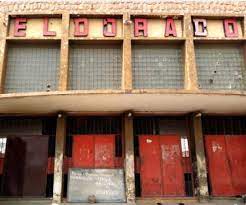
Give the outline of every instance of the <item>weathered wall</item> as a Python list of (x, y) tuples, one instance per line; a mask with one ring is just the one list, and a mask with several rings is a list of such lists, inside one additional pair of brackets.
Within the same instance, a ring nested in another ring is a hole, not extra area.
[(41, 1), (43, 2), (37, 1), (9, 1), (11, 2), (6, 1), (0, 2), (0, 11), (5, 13), (10, 12), (14, 12), (19, 13), (28, 12), (32, 13), (37, 12), (58, 12), (62, 10), (68, 10), (72, 13), (96, 13), (94, 12), (103, 13), (114, 13), (123, 12), (140, 13), (144, 12), (149, 13), (162, 13), (164, 12), (182, 14), (188, 13), (199, 14), (219, 14), (224, 15), (231, 14), (235, 14), (239, 15), (246, 14), (246, 1), (210, 1), (206, 2), (192, 1), (187, 2), (181, 1), (174, 2), (169, 0), (163, 1), (158, 0), (154, 1), (144, 1), (124, 0), (126, 1), (119, 0), (105, 1), (105, 3), (99, 0), (91, 1), (87, 1), (82, 2), (76, 1)]

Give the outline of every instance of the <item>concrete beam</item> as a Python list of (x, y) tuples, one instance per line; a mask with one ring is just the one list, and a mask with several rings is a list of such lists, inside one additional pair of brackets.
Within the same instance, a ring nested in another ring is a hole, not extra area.
[(132, 90), (132, 75), (131, 56), (131, 24), (130, 17), (129, 13), (125, 13), (123, 16), (123, 33), (124, 37), (123, 44), (123, 54), (122, 73), (122, 89), (127, 91), (128, 90)]
[(0, 32), (0, 94), (4, 92), (4, 85), (6, 69), (6, 63), (7, 49), (6, 40), (8, 24), (8, 19), (7, 15), (3, 14), (0, 14), (0, 23), (1, 27)]
[(68, 39), (69, 35), (69, 31), (70, 15), (68, 12), (64, 12), (62, 15), (62, 28), (61, 47), (60, 63), (59, 82), (59, 91), (63, 91), (67, 90), (68, 84), (69, 65), (69, 41)]
[(201, 201), (206, 200), (204, 201), (208, 200), (209, 195), (208, 190), (208, 186), (207, 171), (206, 162), (205, 151), (204, 142), (203, 138), (201, 113), (197, 113), (192, 116), (193, 120), (194, 138), (195, 143), (196, 159), (197, 170), (198, 188), (199, 200)]
[(56, 135), (56, 141), (55, 154), (54, 173), (53, 195), (53, 204), (58, 204), (62, 202), (63, 182), (63, 162), (64, 152), (66, 133), (66, 116), (63, 114), (58, 114), (57, 122)]
[(134, 162), (134, 144), (133, 125), (133, 117), (131, 112), (129, 112), (124, 114), (123, 124), (124, 130), (123, 130), (125, 142), (125, 161), (124, 165), (125, 173), (126, 191), (127, 203), (130, 204), (135, 204), (135, 181)]
[(184, 52), (184, 76), (184, 88), (188, 90), (197, 90), (198, 88), (197, 72), (195, 60), (195, 50), (194, 46), (193, 35), (192, 22), (191, 15), (186, 14), (185, 16), (184, 14), (184, 33), (186, 40), (185, 39)]

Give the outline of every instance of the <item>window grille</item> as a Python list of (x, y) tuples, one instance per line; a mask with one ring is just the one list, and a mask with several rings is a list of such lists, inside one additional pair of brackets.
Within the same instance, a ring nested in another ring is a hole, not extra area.
[(138, 89), (145, 88), (183, 88), (184, 80), (183, 60), (182, 55), (182, 50), (180, 46), (153, 45), (134, 45), (132, 50), (133, 78), (133, 87)]
[(203, 134), (206, 135), (212, 134), (213, 135), (245, 135), (246, 133), (246, 118), (244, 117), (231, 117), (225, 116), (221, 117), (217, 116), (205, 116), (202, 118), (203, 130)]
[(70, 49), (70, 68), (69, 87), (71, 90), (96, 89), (120, 89), (121, 85), (122, 58), (122, 51), (120, 45), (72, 45)]
[[(122, 144), (121, 139), (122, 141), (121, 135), (122, 129), (121, 124), (122, 122), (120, 117), (96, 117), (93, 116), (89, 117), (74, 117), (68, 118), (67, 123), (67, 128), (66, 149), (66, 155), (68, 156), (72, 156), (72, 136), (74, 135), (81, 134), (116, 134), (116, 143), (117, 145)], [(117, 149), (120, 153), (121, 151), (121, 147), (116, 147), (116, 155), (117, 153)]]
[(198, 74), (199, 85), (201, 89), (210, 89), (233, 90), (244, 90), (246, 81), (245, 80), (245, 69), (243, 49), (240, 45), (222, 45), (218, 44), (214, 45), (205, 45), (201, 44), (196, 46), (196, 62), (197, 66)]
[(56, 90), (58, 82), (58, 75), (60, 56), (60, 51), (58, 46), (52, 45), (21, 45), (11, 45), (8, 47), (7, 66), (6, 72), (5, 91), (7, 93), (30, 92), (39, 91), (43, 91)]

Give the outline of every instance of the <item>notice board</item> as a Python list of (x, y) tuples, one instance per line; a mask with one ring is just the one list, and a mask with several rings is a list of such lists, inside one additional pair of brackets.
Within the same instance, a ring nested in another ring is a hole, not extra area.
[(123, 169), (89, 169), (73, 168), (69, 168), (68, 185), (68, 202), (88, 202), (88, 199), (91, 197), (95, 198), (96, 202), (124, 202), (126, 201)]

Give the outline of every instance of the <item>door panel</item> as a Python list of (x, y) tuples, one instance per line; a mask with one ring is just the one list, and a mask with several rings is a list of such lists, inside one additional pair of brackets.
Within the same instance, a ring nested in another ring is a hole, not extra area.
[(163, 195), (166, 196), (183, 196), (185, 195), (184, 184), (184, 174), (182, 164), (182, 157), (180, 141), (180, 137), (178, 136), (174, 136), (170, 135), (172, 136), (159, 136), (160, 138), (161, 153), (162, 167), (162, 173)]
[(22, 139), (25, 143), (27, 145), (26, 148), (26, 154), (25, 163), (24, 174), (23, 195), (24, 196), (26, 196), (45, 197), (46, 191), (46, 179), (47, 181), (46, 173), (48, 157), (48, 136), (29, 136), (25, 137), (22, 137)]
[(216, 135), (206, 135), (205, 138), (206, 152), (207, 156), (208, 166), (209, 175), (211, 186), (211, 191), (213, 196), (232, 196), (234, 195), (234, 191), (232, 181), (232, 175), (231, 166), (229, 163), (227, 156), (226, 144), (225, 137), (221, 135), (222, 136)]
[(91, 135), (75, 135), (77, 136), (73, 136), (73, 144), (72, 163), (74, 168), (94, 168), (94, 137)]
[(21, 136), (19, 137), (9, 137), (7, 141), (6, 154), (5, 162), (4, 167), (4, 186), (3, 190), (5, 196), (20, 196), (45, 197), (46, 189), (46, 172), (48, 156), (48, 136)]
[(227, 149), (228, 156), (232, 169), (232, 180), (235, 193), (235, 195), (239, 195), (244, 194), (246, 193), (246, 148), (246, 136), (240, 135), (235, 135), (231, 136), (225, 136)]
[(141, 193), (143, 197), (156, 196), (161, 196), (162, 194), (162, 187), (161, 182), (162, 184), (161, 171), (161, 159), (160, 148), (159, 137), (157, 136), (149, 136), (141, 135), (143, 136), (139, 136), (139, 141), (140, 157), (141, 165), (140, 169), (141, 177), (141, 183), (142, 193)]
[(13, 196), (17, 197), (17, 196), (21, 197), (22, 196), (23, 188), (24, 168), (25, 158), (26, 148), (26, 144), (18, 137), (10, 137), (7, 139), (6, 152), (4, 163), (4, 167), (3, 188), (3, 195), (6, 196)]
[(95, 168), (111, 168), (115, 167), (115, 135), (96, 135), (95, 138)]

